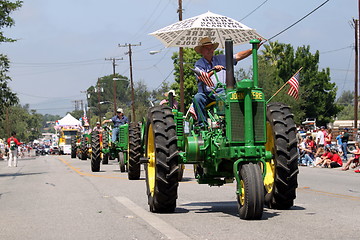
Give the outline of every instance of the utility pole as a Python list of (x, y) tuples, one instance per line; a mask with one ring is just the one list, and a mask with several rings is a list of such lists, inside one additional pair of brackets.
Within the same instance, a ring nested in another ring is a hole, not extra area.
[(98, 78), (97, 87), (97, 92), (98, 104), (99, 120), (100, 124), (102, 122), (101, 120), (101, 116), (100, 101), (100, 92), (102, 92), (102, 87), (100, 87), (100, 78)]
[(359, 32), (358, 30), (359, 24), (359, 20), (355, 19), (353, 19), (355, 27), (355, 76), (354, 83), (355, 81), (354, 98), (354, 128), (357, 129), (358, 111), (358, 78), (359, 64), (358, 57), (359, 59), (358, 52), (358, 44), (359, 40), (358, 36)]
[(126, 44), (124, 45), (118, 44), (118, 47), (128, 47), (129, 49), (130, 50), (126, 53), (129, 54), (130, 72), (130, 79), (131, 87), (132, 105), (132, 116), (131, 120), (132, 122), (136, 122), (135, 113), (134, 100), (135, 102), (134, 95), (134, 86), (133, 82), (132, 65), (132, 46), (141, 46), (141, 42), (138, 44)]
[(114, 110), (114, 114), (116, 114), (117, 107), (116, 106), (116, 88), (115, 75), (116, 73), (115, 68), (117, 65), (116, 66), (116, 61), (121, 60), (123, 60), (123, 58), (105, 58), (106, 61), (112, 61), (113, 69), (113, 96)]
[[(179, 72), (180, 82), (180, 111), (184, 113), (185, 113), (184, 100), (184, 78), (183, 59), (183, 49), (181, 46), (179, 49), (179, 68), (180, 74)], [(178, 0), (178, 4), (179, 6), (178, 11), (179, 17), (179, 21), (182, 21), (182, 10), (183, 12), (182, 5), (182, 0)]]

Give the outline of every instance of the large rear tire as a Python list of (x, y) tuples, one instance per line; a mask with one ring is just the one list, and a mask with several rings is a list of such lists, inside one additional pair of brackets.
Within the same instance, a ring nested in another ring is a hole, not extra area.
[(99, 172), (100, 170), (101, 157), (100, 142), (99, 134), (97, 132), (93, 132), (92, 135), (91, 139), (92, 145), (91, 144), (92, 149), (91, 162), (91, 168), (92, 172)]
[(81, 154), (81, 160), (87, 160), (88, 153), (87, 142), (85, 137), (82, 137), (81, 142), (81, 150), (80, 148)]
[(288, 209), (294, 204), (294, 200), (296, 197), (296, 189), (298, 185), (297, 176), (299, 172), (298, 167), (298, 158), (296, 132), (296, 127), (293, 119), (293, 115), (288, 106), (281, 103), (272, 103), (267, 106), (267, 137), (266, 150), (273, 152), (273, 159), (267, 163), (266, 167), (267, 171), (264, 181), (265, 189), (265, 203), (269, 208), (278, 209)]
[(161, 105), (149, 109), (147, 122), (145, 142), (146, 149), (145, 152), (148, 162), (145, 166), (147, 192), (148, 198), (148, 202), (151, 212), (158, 212), (165, 213), (174, 212), (176, 205), (178, 182), (178, 173), (179, 169), (178, 162), (177, 139), (176, 134), (176, 126), (174, 122), (174, 117), (170, 107)]
[(77, 149), (76, 142), (76, 136), (72, 136), (71, 139), (71, 158), (76, 158), (76, 147)]
[(140, 164), (140, 157), (142, 156), (141, 135), (140, 130), (140, 126), (137, 124), (131, 124), (129, 130), (129, 151), (128, 172), (128, 179), (131, 180), (138, 180), (140, 177), (140, 169), (141, 171)]
[(240, 183), (241, 189), (241, 193), (238, 194), (238, 205), (239, 215), (241, 219), (252, 220), (261, 219), (263, 213), (264, 203), (264, 190), (261, 170), (259, 165), (255, 163), (250, 162), (241, 166), (240, 175), (241, 182)]

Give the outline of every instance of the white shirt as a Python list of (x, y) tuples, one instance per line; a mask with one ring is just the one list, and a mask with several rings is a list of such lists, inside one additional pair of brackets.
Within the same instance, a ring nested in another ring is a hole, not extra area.
[(316, 139), (316, 143), (320, 145), (324, 145), (324, 135), (323, 130), (322, 132), (321, 130), (317, 132)]

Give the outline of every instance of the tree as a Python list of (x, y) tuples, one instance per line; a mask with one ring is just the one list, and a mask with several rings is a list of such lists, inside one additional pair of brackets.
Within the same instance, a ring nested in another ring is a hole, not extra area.
[(0, 135), (5, 136), (9, 136), (8, 131), (7, 130), (16, 132), (19, 139), (23, 142), (28, 142), (37, 139), (41, 136), (41, 132), (43, 116), (39, 114), (34, 110), (29, 110), (29, 104), (22, 106), (18, 104), (8, 108), (8, 113), (6, 119), (0, 120)]
[(347, 91), (343, 91), (340, 97), (338, 98), (337, 103), (345, 106), (348, 105), (354, 105), (354, 95), (355, 95), (354, 91), (350, 91), (351, 90)]
[[(342, 108), (335, 103), (337, 89), (335, 83), (330, 83), (330, 72), (329, 68), (318, 70), (319, 56), (318, 50), (314, 54), (310, 53), (310, 47), (306, 46), (298, 47), (295, 52), (293, 48), (290, 44), (275, 43), (264, 49), (262, 54), (259, 58), (259, 66), (267, 68), (259, 70), (259, 77), (263, 81), (263, 86), (267, 86), (273, 85), (278, 89), (302, 66), (300, 82), (300, 97), (297, 101), (283, 92), (275, 97), (277, 101), (285, 102), (291, 106), (295, 115), (295, 119), (296, 123), (300, 123), (304, 118), (308, 117), (317, 118), (318, 125), (325, 125), (331, 121)], [(268, 98), (275, 93), (272, 89), (265, 88)], [(268, 76), (264, 76), (267, 72)]]
[[(15, 93), (11, 92), (10, 88), (8, 86), (8, 82), (12, 79), (6, 74), (9, 70), (9, 61), (6, 55), (0, 53), (0, 100), (1, 98), (0, 105), (0, 116), (4, 119), (4, 109), (8, 109), (9, 107), (14, 105), (18, 103), (18, 99)], [(0, 0), (0, 43), (10, 42), (14, 42), (15, 40), (11, 38), (5, 37), (2, 29), (12, 27), (14, 24), (14, 20), (10, 16), (11, 13), (21, 7), (23, 1), (18, 1), (12, 2), (5, 0)]]

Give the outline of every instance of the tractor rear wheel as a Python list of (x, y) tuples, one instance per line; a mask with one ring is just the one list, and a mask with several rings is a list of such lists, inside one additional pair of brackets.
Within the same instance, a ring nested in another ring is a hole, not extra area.
[(81, 160), (87, 160), (88, 151), (87, 146), (87, 142), (84, 136), (81, 140), (81, 150), (80, 148), (81, 154)]
[(125, 172), (126, 170), (125, 165), (126, 167), (125, 162), (124, 154), (123, 152), (119, 152), (118, 154), (118, 158), (120, 169), (121, 172)]
[(261, 170), (259, 165), (255, 163), (250, 162), (241, 166), (240, 175), (241, 183), (240, 181), (241, 191), (237, 197), (238, 201), (238, 205), (239, 215), (241, 219), (252, 220), (261, 219), (263, 213), (264, 203), (264, 190)]
[(271, 151), (274, 158), (266, 163), (266, 175), (264, 179), (265, 193), (265, 203), (269, 208), (280, 209), (289, 209), (293, 204), (294, 200), (296, 197), (296, 189), (298, 185), (297, 176), (299, 172), (298, 167), (298, 158), (296, 132), (296, 127), (293, 119), (293, 115), (288, 106), (281, 103), (270, 103), (267, 107), (267, 137), (266, 150)]
[(100, 170), (101, 157), (100, 142), (99, 134), (97, 132), (93, 132), (92, 135), (91, 140), (92, 144), (91, 145), (92, 149), (91, 162), (91, 166), (92, 172), (99, 172)]
[(131, 180), (138, 180), (140, 177), (140, 158), (142, 154), (141, 138), (140, 127), (138, 124), (131, 124), (129, 130), (129, 151), (128, 172), (128, 179)]
[(76, 158), (76, 138), (77, 137), (73, 136), (71, 138), (71, 158)]
[(165, 213), (174, 212), (176, 204), (178, 185), (178, 173), (179, 169), (178, 162), (177, 139), (176, 134), (176, 126), (174, 122), (174, 117), (170, 107), (161, 105), (149, 109), (147, 122), (145, 142), (145, 154), (148, 159), (148, 162), (145, 166), (147, 192), (148, 198), (148, 202), (151, 212), (158, 212)]

